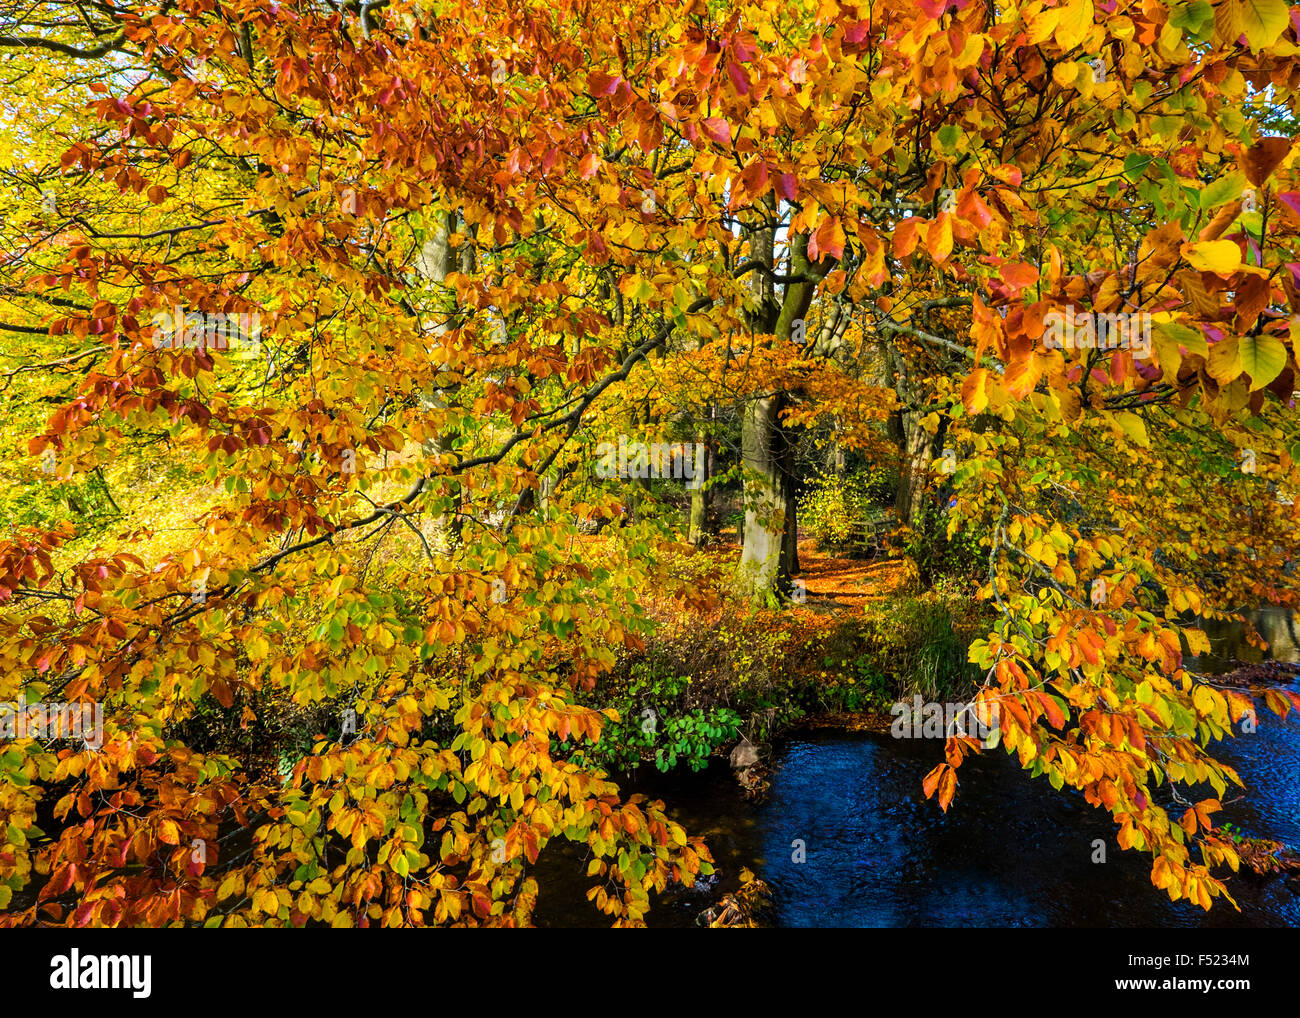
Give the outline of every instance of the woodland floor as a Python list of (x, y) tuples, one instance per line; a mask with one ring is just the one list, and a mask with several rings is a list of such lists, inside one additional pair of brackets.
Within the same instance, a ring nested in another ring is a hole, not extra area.
[[(844, 615), (860, 611), (867, 603), (879, 603), (901, 594), (906, 586), (907, 572), (904, 560), (881, 555), (873, 559), (838, 557), (819, 551), (812, 540), (799, 540), (798, 545), (799, 570), (793, 576), (806, 587), (806, 599), (798, 608), (821, 615)], [(741, 550), (734, 533), (724, 533), (720, 542), (710, 550), (721, 557), (738, 560)]]
[(880, 557), (874, 560), (838, 558), (817, 552), (811, 541), (800, 541), (798, 548), (800, 570), (796, 575), (807, 587), (807, 599), (803, 607), (810, 610), (838, 612), (845, 608), (861, 608), (865, 603), (883, 601), (899, 593), (907, 578), (903, 560)]

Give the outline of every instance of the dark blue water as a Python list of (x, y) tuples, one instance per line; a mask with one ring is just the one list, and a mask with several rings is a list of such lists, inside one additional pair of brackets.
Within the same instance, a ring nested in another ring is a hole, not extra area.
[[(780, 926), (1089, 926), (1144, 927), (1300, 925), (1300, 898), (1279, 879), (1230, 876), (1229, 890), (1243, 911), (1220, 900), (1209, 913), (1187, 903), (1174, 903), (1150, 884), (1148, 855), (1119, 850), (1108, 814), (1087, 804), (1080, 793), (1053, 790), (1045, 780), (1031, 778), (1000, 751), (963, 764), (959, 794), (946, 816), (919, 791), (922, 777), (936, 762), (935, 746), (883, 737), (837, 736), (796, 740), (786, 747), (767, 802), (756, 811), (756, 871), (773, 886)], [(1220, 749), (1219, 757), (1236, 766), (1247, 786), (1246, 797), (1226, 807), (1222, 817), (1247, 833), (1300, 845), (1300, 724), (1263, 724), (1258, 732)], [(806, 861), (796, 862), (795, 840), (806, 844)], [(1105, 863), (1093, 862), (1099, 840), (1105, 848)]]
[[(943, 758), (942, 741), (839, 734), (802, 735), (786, 742), (776, 754), (768, 797), (758, 806), (746, 802), (724, 762), (696, 775), (645, 775), (623, 786), (664, 799), (671, 815), (693, 834), (704, 836), (718, 864), (720, 880), (705, 889), (661, 895), (647, 919), (652, 926), (690, 926), (699, 912), (736, 886), (740, 867), (749, 867), (773, 887), (777, 925), (861, 927), (1172, 927), (1300, 926), (1300, 897), (1281, 879), (1218, 871), (1241, 910), (1218, 898), (1209, 912), (1185, 902), (1173, 903), (1150, 883), (1150, 855), (1119, 849), (1108, 813), (1087, 804), (1081, 794), (1031, 777), (1001, 748), (969, 760), (961, 767), (959, 793), (946, 815), (922, 795), (922, 777)], [(1228, 790), (1218, 822), (1232, 822), (1247, 836), (1270, 838), (1300, 848), (1300, 720), (1281, 721), (1260, 706), (1258, 731), (1215, 744), (1210, 754), (1235, 767), (1247, 787)], [(543, 855), (538, 920), (543, 925), (602, 925), (602, 918), (582, 900), (587, 885), (575, 861)], [(1233, 658), (1260, 659), (1230, 635), (1213, 634), (1216, 657), (1199, 665), (1215, 672)], [(1184, 796), (1196, 799), (1214, 796), (1209, 786)], [(1099, 841), (1105, 849), (1105, 862), (1093, 862)], [(1157, 798), (1177, 818), (1184, 809)]]

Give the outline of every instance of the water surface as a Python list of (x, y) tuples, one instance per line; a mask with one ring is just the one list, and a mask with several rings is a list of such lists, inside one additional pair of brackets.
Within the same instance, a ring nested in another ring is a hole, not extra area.
[[(1054, 790), (1045, 779), (1032, 779), (1001, 749), (964, 763), (957, 797), (946, 815), (921, 793), (922, 778), (942, 757), (942, 742), (835, 733), (798, 735), (778, 747), (767, 800), (756, 806), (745, 801), (725, 762), (718, 761), (701, 774), (643, 774), (623, 787), (664, 799), (671, 815), (693, 834), (704, 836), (719, 865), (719, 881), (703, 890), (664, 894), (648, 917), (651, 926), (685, 926), (724, 892), (735, 888), (740, 867), (748, 866), (775, 891), (775, 920), (781, 926), (1211, 927), (1300, 925), (1300, 897), (1280, 879), (1229, 874), (1229, 889), (1242, 911), (1219, 899), (1208, 913), (1186, 902), (1173, 903), (1150, 883), (1148, 854), (1119, 850), (1108, 814), (1087, 804), (1080, 792)], [(1300, 725), (1294, 715), (1284, 723), (1261, 707), (1259, 730), (1216, 745), (1213, 755), (1237, 769), (1247, 789), (1228, 791), (1220, 822), (1231, 822), (1249, 836), (1273, 838), (1300, 848)], [(543, 856), (538, 922), (549, 925), (597, 925), (605, 919), (582, 899), (587, 886), (574, 853)], [(1260, 660), (1232, 628), (1212, 627), (1213, 654), (1196, 664), (1215, 672), (1233, 659)], [(1257, 622), (1277, 644), (1279, 659), (1300, 659), (1287, 614), (1265, 611)], [(1214, 796), (1207, 785), (1196, 798)]]

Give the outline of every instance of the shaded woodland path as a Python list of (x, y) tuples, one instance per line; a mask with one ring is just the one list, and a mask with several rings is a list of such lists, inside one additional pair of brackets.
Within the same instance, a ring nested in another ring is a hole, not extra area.
[(840, 614), (852, 609), (860, 610), (866, 603), (881, 602), (900, 593), (906, 582), (906, 568), (902, 559), (879, 557), (873, 560), (834, 557), (816, 551), (812, 541), (800, 541), (799, 546), (799, 570), (794, 577), (806, 586), (806, 600), (801, 607), (812, 611)]

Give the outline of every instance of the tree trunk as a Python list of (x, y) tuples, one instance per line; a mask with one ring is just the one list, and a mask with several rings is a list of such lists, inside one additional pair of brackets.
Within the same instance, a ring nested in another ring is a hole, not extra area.
[(919, 515), (922, 505), (922, 500), (930, 478), (930, 470), (934, 455), (934, 439), (920, 424), (921, 414), (917, 412), (907, 412), (900, 415), (901, 435), (901, 449), (903, 462), (895, 508), (899, 521), (905, 524), (913, 523)]
[[(706, 446), (705, 452), (701, 459), (703, 469), (700, 475), (691, 482), (697, 486), (691, 489), (688, 528), (688, 540), (697, 549), (707, 544), (709, 527), (708, 519), (711, 500), (711, 493), (707, 483), (711, 476), (712, 461), (712, 450)], [(697, 444), (706, 444), (706, 435), (702, 432), (696, 435)]]
[[(742, 451), (745, 498), (745, 520), (741, 567), (741, 585), (753, 599), (762, 599), (791, 591), (791, 574), (797, 567), (797, 528), (795, 498), (795, 444), (779, 420), (785, 401), (784, 392), (751, 401), (746, 407), (742, 421)], [(807, 234), (791, 237), (788, 274), (802, 281), (787, 284), (775, 321), (766, 328), (756, 327), (756, 331), (772, 331), (778, 342), (791, 342), (796, 323), (805, 319), (818, 283), (829, 266), (813, 266), (807, 258)], [(772, 300), (760, 300), (760, 310), (775, 307)], [(751, 242), (751, 251), (763, 249), (762, 241)]]
[(778, 418), (783, 399), (780, 395), (752, 401), (746, 406), (742, 423), (742, 452), (745, 475), (745, 519), (741, 562), (742, 580), (753, 597), (786, 592), (790, 588), (791, 544), (789, 539), (794, 517), (791, 485), (784, 468), (787, 460), (786, 441)]

